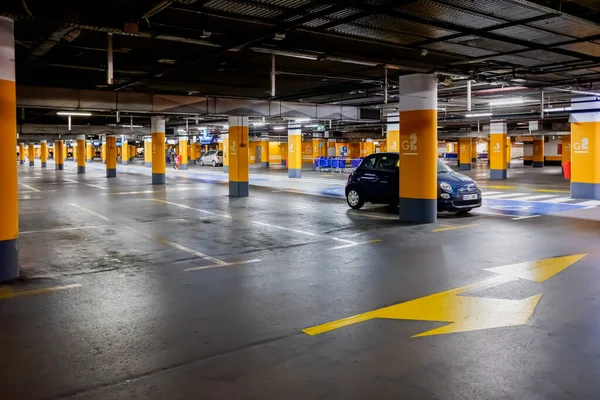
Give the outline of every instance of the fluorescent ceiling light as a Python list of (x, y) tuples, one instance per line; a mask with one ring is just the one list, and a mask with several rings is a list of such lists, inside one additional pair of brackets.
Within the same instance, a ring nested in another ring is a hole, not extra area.
[(260, 127), (265, 125), (265, 123), (259, 122), (255, 123), (253, 123), (251, 124), (255, 127)]
[(438, 108), (438, 111), (446, 111), (446, 108)]
[(493, 115), (493, 113), (477, 113), (473, 114), (467, 114), (464, 116), (468, 118), (477, 117), (488, 117)]
[(342, 58), (338, 57), (333, 57), (329, 56), (331, 57), (327, 57), (323, 60), (327, 61), (331, 61), (357, 65), (370, 66), (374, 67), (379, 65), (378, 63), (374, 62), (359, 60)]
[(570, 111), (573, 109), (570, 107), (558, 107), (554, 108), (547, 108), (542, 111), (546, 112), (559, 112)]
[(143, 125), (135, 125), (123, 124), (125, 125), (120, 125), (121, 127), (130, 128), (143, 128)]
[(63, 116), (90, 116), (93, 115), (89, 112), (72, 112), (64, 111), (60, 111), (56, 113), (58, 114), (56, 115)]
[(276, 126), (272, 128), (275, 130), (284, 130), (287, 128), (284, 126)]
[(310, 122), (310, 118), (298, 118), (300, 119), (295, 119), (294, 122)]
[(312, 125), (305, 125), (305, 127), (310, 128), (315, 128), (319, 126), (320, 125), (314, 124), (310, 124)]
[(184, 129), (179, 128), (178, 130), (177, 128), (177, 132), (180, 133), (184, 133), (187, 131)]
[(255, 52), (275, 55), (288, 57), (311, 60), (315, 61), (319, 58), (315, 55), (295, 52), (275, 50), (264, 48), (254, 47), (250, 49)]
[(491, 106), (512, 105), (523, 104), (524, 100), (521, 98), (519, 99), (508, 99), (502, 100), (490, 101), (489, 104)]

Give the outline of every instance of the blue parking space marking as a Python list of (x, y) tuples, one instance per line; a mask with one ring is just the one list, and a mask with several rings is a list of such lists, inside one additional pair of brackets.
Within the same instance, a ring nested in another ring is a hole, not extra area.
[(345, 198), (345, 187), (335, 187), (333, 188), (324, 188), (318, 191), (318, 194), (325, 196), (336, 197), (341, 198)]
[(499, 214), (505, 214), (519, 217), (524, 216), (543, 215), (562, 212), (576, 209), (587, 208), (584, 206), (575, 204), (561, 203), (528, 202), (508, 199), (486, 199), (484, 195), (482, 208), (488, 208)]

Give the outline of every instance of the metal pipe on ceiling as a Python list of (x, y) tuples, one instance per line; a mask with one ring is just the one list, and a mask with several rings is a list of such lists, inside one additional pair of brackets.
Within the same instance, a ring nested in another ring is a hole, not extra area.
[(276, 63), (275, 54), (271, 54), (271, 72), (270, 76), (271, 80), (271, 97), (275, 97), (276, 95)]
[(388, 67), (386, 66), (384, 66), (384, 103), (387, 104), (388, 102)]
[(472, 105), (472, 101), (471, 84), (471, 80), (468, 80), (467, 83), (467, 111), (471, 111)]
[(113, 58), (113, 34), (109, 32), (108, 34), (107, 49), (107, 82), (109, 85), (113, 85), (114, 83)]

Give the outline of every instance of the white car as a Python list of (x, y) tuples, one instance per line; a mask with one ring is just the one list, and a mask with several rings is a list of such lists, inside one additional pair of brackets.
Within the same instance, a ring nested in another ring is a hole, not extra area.
[(218, 166), (222, 166), (223, 164), (223, 152), (220, 150), (211, 150), (206, 153), (201, 157), (200, 161), (200, 165), (204, 166), (205, 165), (212, 165), (213, 167)]

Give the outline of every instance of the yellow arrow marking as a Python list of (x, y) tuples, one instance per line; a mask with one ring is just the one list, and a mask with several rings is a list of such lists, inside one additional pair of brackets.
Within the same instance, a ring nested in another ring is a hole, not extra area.
[(53, 292), (65, 290), (74, 288), (78, 288), (82, 286), (81, 284), (72, 284), (70, 285), (59, 286), (53, 287), (41, 288), (28, 290), (16, 291), (9, 287), (0, 287), (0, 300), (26, 296), (35, 295)]
[(485, 271), (493, 272), (499, 274), (516, 278), (520, 278), (539, 282), (543, 282), (555, 275), (586, 256), (588, 254), (578, 254), (576, 255), (572, 255), (527, 262), (504, 266), (485, 269)]
[(523, 325), (527, 324), (541, 297), (539, 294), (520, 300), (501, 299), (466, 296), (459, 296), (467, 291), (486, 289), (521, 278), (543, 282), (587, 255), (579, 254), (493, 268), (485, 270), (501, 274), (501, 275), (463, 286), (394, 305), (305, 329), (304, 333), (313, 336), (376, 318), (444, 322), (449, 324), (412, 336), (418, 337), (503, 327)]

